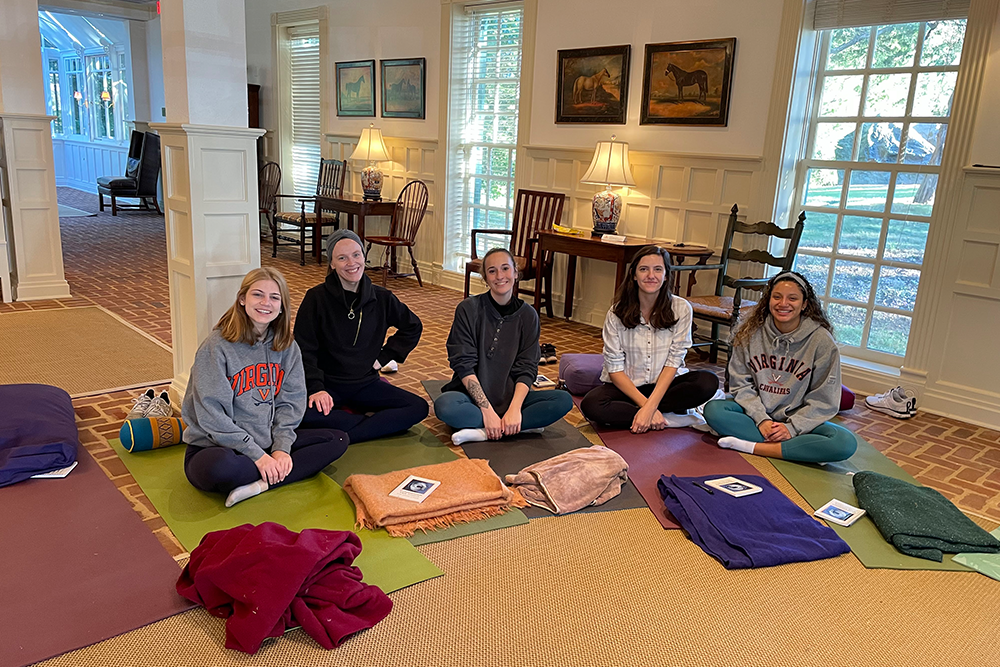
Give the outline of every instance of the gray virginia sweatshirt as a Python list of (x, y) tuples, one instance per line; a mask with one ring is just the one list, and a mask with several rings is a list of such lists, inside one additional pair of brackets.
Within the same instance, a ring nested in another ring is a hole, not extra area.
[(255, 461), (268, 450), (289, 452), (296, 436), (294, 430), (300, 423), (306, 409), (306, 388), (300, 349), (295, 343), (279, 353), (272, 348), (273, 335), (269, 331), (264, 340), (251, 345), (227, 342), (216, 328), (197, 350), (182, 406), (182, 416), (186, 425), (183, 435), (184, 442), (198, 447), (221, 446), (231, 448)]
[(837, 414), (841, 395), (841, 374), (839, 349), (831, 334), (814, 320), (804, 317), (795, 331), (783, 335), (775, 326), (769, 315), (765, 324), (752, 335), (748, 347), (733, 348), (729, 364), (730, 388), (736, 401), (757, 425), (768, 419), (785, 424), (792, 436), (808, 433)]

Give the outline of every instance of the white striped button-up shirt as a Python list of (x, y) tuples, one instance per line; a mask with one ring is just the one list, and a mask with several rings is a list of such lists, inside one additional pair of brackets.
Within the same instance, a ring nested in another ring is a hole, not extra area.
[(685, 299), (673, 295), (671, 305), (677, 321), (670, 329), (655, 329), (641, 316), (639, 325), (631, 329), (626, 328), (612, 309), (607, 314), (603, 329), (603, 352), (604, 360), (601, 378), (602, 382), (610, 382), (610, 373), (624, 371), (637, 387), (655, 383), (664, 367), (678, 368), (678, 375), (688, 372), (684, 367), (685, 356), (692, 344), (692, 308)]

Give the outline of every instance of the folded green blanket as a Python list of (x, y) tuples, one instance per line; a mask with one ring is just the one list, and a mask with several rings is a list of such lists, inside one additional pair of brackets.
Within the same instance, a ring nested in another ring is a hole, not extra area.
[(943, 553), (974, 552), (1000, 554), (1000, 541), (978, 526), (940, 493), (930, 488), (916, 486), (904, 481), (870, 471), (864, 471), (854, 474), (853, 482), (859, 504), (871, 517), (885, 539), (906, 555), (942, 562)]

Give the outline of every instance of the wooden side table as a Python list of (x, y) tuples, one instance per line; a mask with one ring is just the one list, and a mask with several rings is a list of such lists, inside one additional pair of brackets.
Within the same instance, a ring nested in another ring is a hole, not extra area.
[[(662, 245), (669, 252), (672, 263), (677, 266), (683, 266), (689, 257), (696, 259), (696, 265), (705, 265), (714, 253), (713, 249), (702, 245), (683, 243)], [(691, 296), (692, 290), (697, 283), (696, 275), (697, 271), (688, 271), (689, 279), (685, 296)], [(671, 288), (673, 294), (680, 294), (681, 273), (677, 272), (673, 276)]]

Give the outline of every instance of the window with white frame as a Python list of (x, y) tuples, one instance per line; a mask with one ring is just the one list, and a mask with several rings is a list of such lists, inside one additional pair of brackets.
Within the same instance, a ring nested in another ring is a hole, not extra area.
[(88, 78), (88, 99), (93, 118), (94, 138), (114, 140), (121, 133), (116, 131), (114, 88), (113, 83), (114, 74), (111, 68), (111, 63), (108, 55), (87, 56), (86, 63)]
[(53, 134), (59, 135), (63, 135), (63, 126), (59, 58), (57, 57), (47, 57), (47, 94), (48, 114), (55, 117), (52, 123), (53, 127)]
[(66, 134), (73, 135), (87, 135), (87, 128), (84, 111), (85, 107), (85, 83), (81, 59), (77, 57), (64, 59), (66, 74), (69, 122), (64, 124)]
[(807, 217), (795, 265), (810, 281), (823, 302), (846, 354), (897, 365), (906, 349), (946, 138), (965, 30), (965, 19), (949, 19), (822, 30), (814, 99), (806, 150), (799, 172), (798, 203)]
[[(450, 92), (448, 210), (445, 256), (445, 269), (461, 271), (470, 255), (472, 229), (510, 229), (513, 215), (521, 62), (523, 8), (520, 3), (476, 5), (458, 9), (453, 16), (452, 60)], [(509, 238), (502, 236), (478, 235), (480, 257), (490, 246), (507, 245)]]
[(96, 140), (121, 144), (128, 138), (128, 122), (131, 117), (128, 84), (130, 63), (125, 45), (128, 39), (127, 22), (117, 20), (39, 11), (39, 18), (45, 81), (46, 102), (50, 114), (56, 116), (52, 126), (53, 136), (86, 142)]
[(292, 190), (298, 196), (309, 196), (315, 194), (321, 158), (322, 136), (320, 104), (320, 42), (318, 21), (309, 24), (290, 26), (286, 29), (287, 69), (287, 99), (291, 140), (287, 148), (290, 153), (284, 164), (291, 164)]

